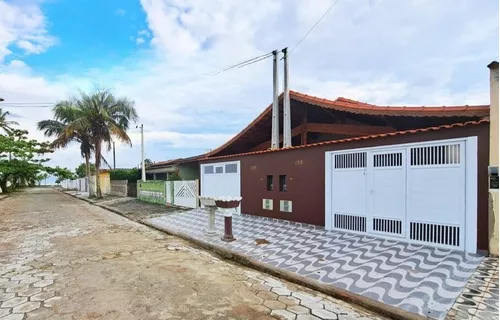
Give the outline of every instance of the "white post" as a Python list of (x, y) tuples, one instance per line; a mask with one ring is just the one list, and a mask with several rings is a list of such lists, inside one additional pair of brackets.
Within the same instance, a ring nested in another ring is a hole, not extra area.
[(146, 181), (145, 165), (144, 160), (144, 138), (143, 125), (142, 123), (140, 128), (141, 130), (141, 154), (142, 172), (142, 178), (141, 176), (142, 181)]
[(272, 51), (273, 57), (273, 93), (272, 116), (272, 124), (271, 145), (271, 149), (279, 149), (279, 115), (278, 92), (278, 61), (277, 56), (278, 54), (276, 50)]
[(281, 51), (284, 53), (284, 83), (283, 106), (283, 127), (284, 125), (283, 132), (283, 148), (292, 147), (291, 136), (291, 111), (290, 107), (289, 86), (289, 69), (287, 49), (289, 48), (285, 48)]

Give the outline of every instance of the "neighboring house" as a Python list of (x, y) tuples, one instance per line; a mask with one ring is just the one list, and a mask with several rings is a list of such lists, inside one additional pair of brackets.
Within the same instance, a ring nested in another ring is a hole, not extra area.
[(102, 194), (106, 194), (107, 195), (111, 193), (111, 183), (110, 174), (109, 170), (101, 170), (100, 174), (99, 175), (101, 190)]
[(168, 180), (170, 174), (175, 173), (183, 180), (192, 180), (199, 179), (200, 175), (200, 169), (198, 160), (204, 156), (197, 156), (195, 157), (185, 158), (166, 161), (158, 162), (152, 164), (146, 168), (146, 180)]
[[(201, 196), (239, 196), (243, 198), (240, 209), (243, 213), (307, 223), (335, 229), (472, 252), (488, 249), (488, 205), (489, 105), (434, 107), (379, 106), (343, 98), (330, 100), (307, 95), (290, 91), (291, 107), (292, 148), (270, 150), (272, 106), (268, 106), (258, 117), (232, 139), (218, 148), (200, 156), (157, 163), (148, 168), (150, 172), (172, 172), (200, 166)], [(280, 128), (284, 127), (282, 101), (280, 96)], [(194, 176), (197, 172), (193, 169), (190, 173)]]

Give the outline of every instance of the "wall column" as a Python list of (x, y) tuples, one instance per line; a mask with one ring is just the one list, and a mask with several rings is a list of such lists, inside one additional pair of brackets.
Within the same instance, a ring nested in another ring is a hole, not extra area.
[[(499, 63), (494, 61), (487, 66), (490, 70), (490, 128), (489, 151), (489, 167), (492, 173), (496, 169), (498, 175), (499, 157)], [(491, 255), (498, 256), (499, 252), (499, 190), (493, 186), (490, 179), (489, 194), (489, 250)]]

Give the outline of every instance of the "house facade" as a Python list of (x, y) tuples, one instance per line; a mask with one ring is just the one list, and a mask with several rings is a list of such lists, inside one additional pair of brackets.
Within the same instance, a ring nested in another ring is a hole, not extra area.
[[(351, 232), (469, 252), (488, 251), (492, 223), (489, 211), (488, 172), (490, 141), (490, 105), (431, 107), (379, 106), (343, 98), (330, 100), (290, 91), (292, 147), (282, 149), (281, 136), (279, 149), (270, 150), (272, 113), (270, 105), (250, 124), (227, 143), (203, 155), (166, 162), (157, 166), (178, 166), (186, 164), (199, 167), (200, 191), (201, 196), (239, 196), (243, 198), (238, 212), (249, 214), (323, 226), (327, 229)], [(283, 109), (280, 97), (279, 116), (281, 129), (283, 126)]]

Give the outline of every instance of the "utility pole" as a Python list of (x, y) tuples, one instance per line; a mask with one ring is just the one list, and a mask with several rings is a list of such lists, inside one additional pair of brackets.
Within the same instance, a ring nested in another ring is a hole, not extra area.
[[(141, 161), (142, 171), (142, 175), (141, 177), (142, 181), (146, 181), (145, 167), (144, 158), (144, 137), (143, 128), (143, 124), (140, 125), (141, 135)], [(140, 126), (136, 126), (137, 129)]]
[(278, 54), (277, 50), (272, 51), (273, 57), (273, 93), (272, 116), (272, 126), (271, 145), (271, 149), (279, 149), (279, 115), (278, 92)]
[(115, 143), (113, 140), (113, 169), (116, 170), (116, 160), (115, 147)]
[(283, 148), (292, 147), (291, 136), (291, 110), (290, 106), (289, 85), (289, 67), (288, 60), (287, 47), (282, 50), (284, 57), (284, 83), (283, 106), (283, 127), (284, 125), (283, 132)]

